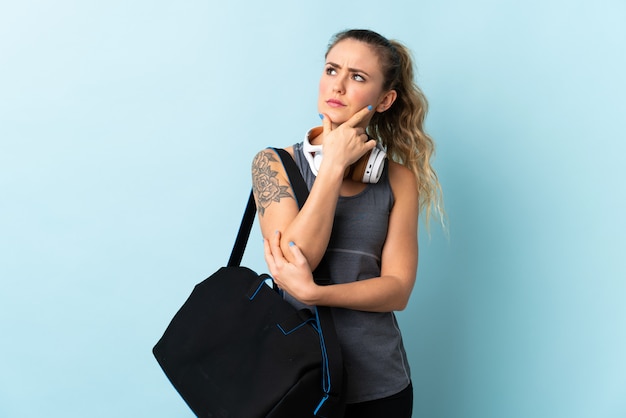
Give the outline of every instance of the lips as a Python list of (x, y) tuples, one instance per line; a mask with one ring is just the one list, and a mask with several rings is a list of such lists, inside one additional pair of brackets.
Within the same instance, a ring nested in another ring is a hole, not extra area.
[(331, 107), (337, 108), (341, 107), (344, 107), (345, 105), (340, 101), (336, 99), (330, 99), (325, 102)]

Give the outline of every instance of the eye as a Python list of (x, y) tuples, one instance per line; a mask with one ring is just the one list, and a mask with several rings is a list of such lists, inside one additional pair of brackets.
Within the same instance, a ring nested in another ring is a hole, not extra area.
[(331, 66), (327, 66), (329, 67), (326, 67), (325, 72), (327, 75), (335, 75), (337, 73), (335, 69)]
[(353, 73), (353, 78), (355, 81), (364, 82), (365, 80), (365, 78), (361, 75), (357, 73), (355, 73), (354, 75)]

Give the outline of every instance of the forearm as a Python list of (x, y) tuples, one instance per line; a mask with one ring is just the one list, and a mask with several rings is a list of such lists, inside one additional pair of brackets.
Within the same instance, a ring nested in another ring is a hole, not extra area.
[(313, 271), (321, 260), (327, 248), (333, 225), (335, 211), (343, 177), (343, 168), (327, 167), (325, 171), (320, 171), (312, 188), (305, 204), (297, 215), (281, 233), (281, 247), (288, 260), (292, 262), (291, 253), (288, 249), (290, 241), (296, 243), (307, 259)]
[(415, 240), (400, 240), (391, 248), (383, 251), (381, 276), (345, 283), (322, 286), (315, 284), (309, 263), (298, 245), (289, 245), (287, 251), (293, 261), (288, 261), (280, 246), (281, 234), (274, 234), (271, 239), (264, 241), (265, 259), (270, 271), (277, 285), (296, 299), (308, 305), (326, 306), (373, 312), (386, 312), (402, 310), (406, 307), (416, 279), (417, 261), (417, 248)]
[(394, 276), (383, 276), (370, 279), (341, 284), (311, 287), (308, 295), (304, 295), (302, 302), (312, 305), (347, 308), (348, 309), (375, 312), (385, 312), (398, 311), (406, 309), (413, 286), (414, 280), (409, 280)]

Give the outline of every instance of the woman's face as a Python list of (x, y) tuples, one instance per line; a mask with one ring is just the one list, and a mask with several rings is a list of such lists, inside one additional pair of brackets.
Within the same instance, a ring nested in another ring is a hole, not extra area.
[[(335, 126), (343, 123), (357, 112), (370, 105), (376, 110), (384, 99), (383, 84), (383, 76), (378, 57), (368, 44), (352, 39), (345, 39), (336, 44), (327, 54), (325, 67), (319, 83), (318, 111), (328, 116)], [(359, 125), (366, 127), (369, 122), (371, 115)]]

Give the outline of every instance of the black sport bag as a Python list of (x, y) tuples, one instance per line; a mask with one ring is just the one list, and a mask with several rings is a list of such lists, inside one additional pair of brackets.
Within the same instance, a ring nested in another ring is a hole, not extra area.
[[(344, 408), (341, 393), (343, 374), (341, 353), (329, 308), (319, 306), (311, 310), (296, 310), (272, 287), (270, 275), (257, 273), (240, 265), (254, 219), (256, 209), (252, 192), (227, 267), (223, 267), (196, 286), (187, 300), (176, 314), (153, 350), (153, 354), (175, 388), (198, 417), (243, 418), (266, 417), (276, 418), (342, 417)], [(293, 159), (285, 150), (277, 149), (286, 169), (301, 208), (309, 192)]]

